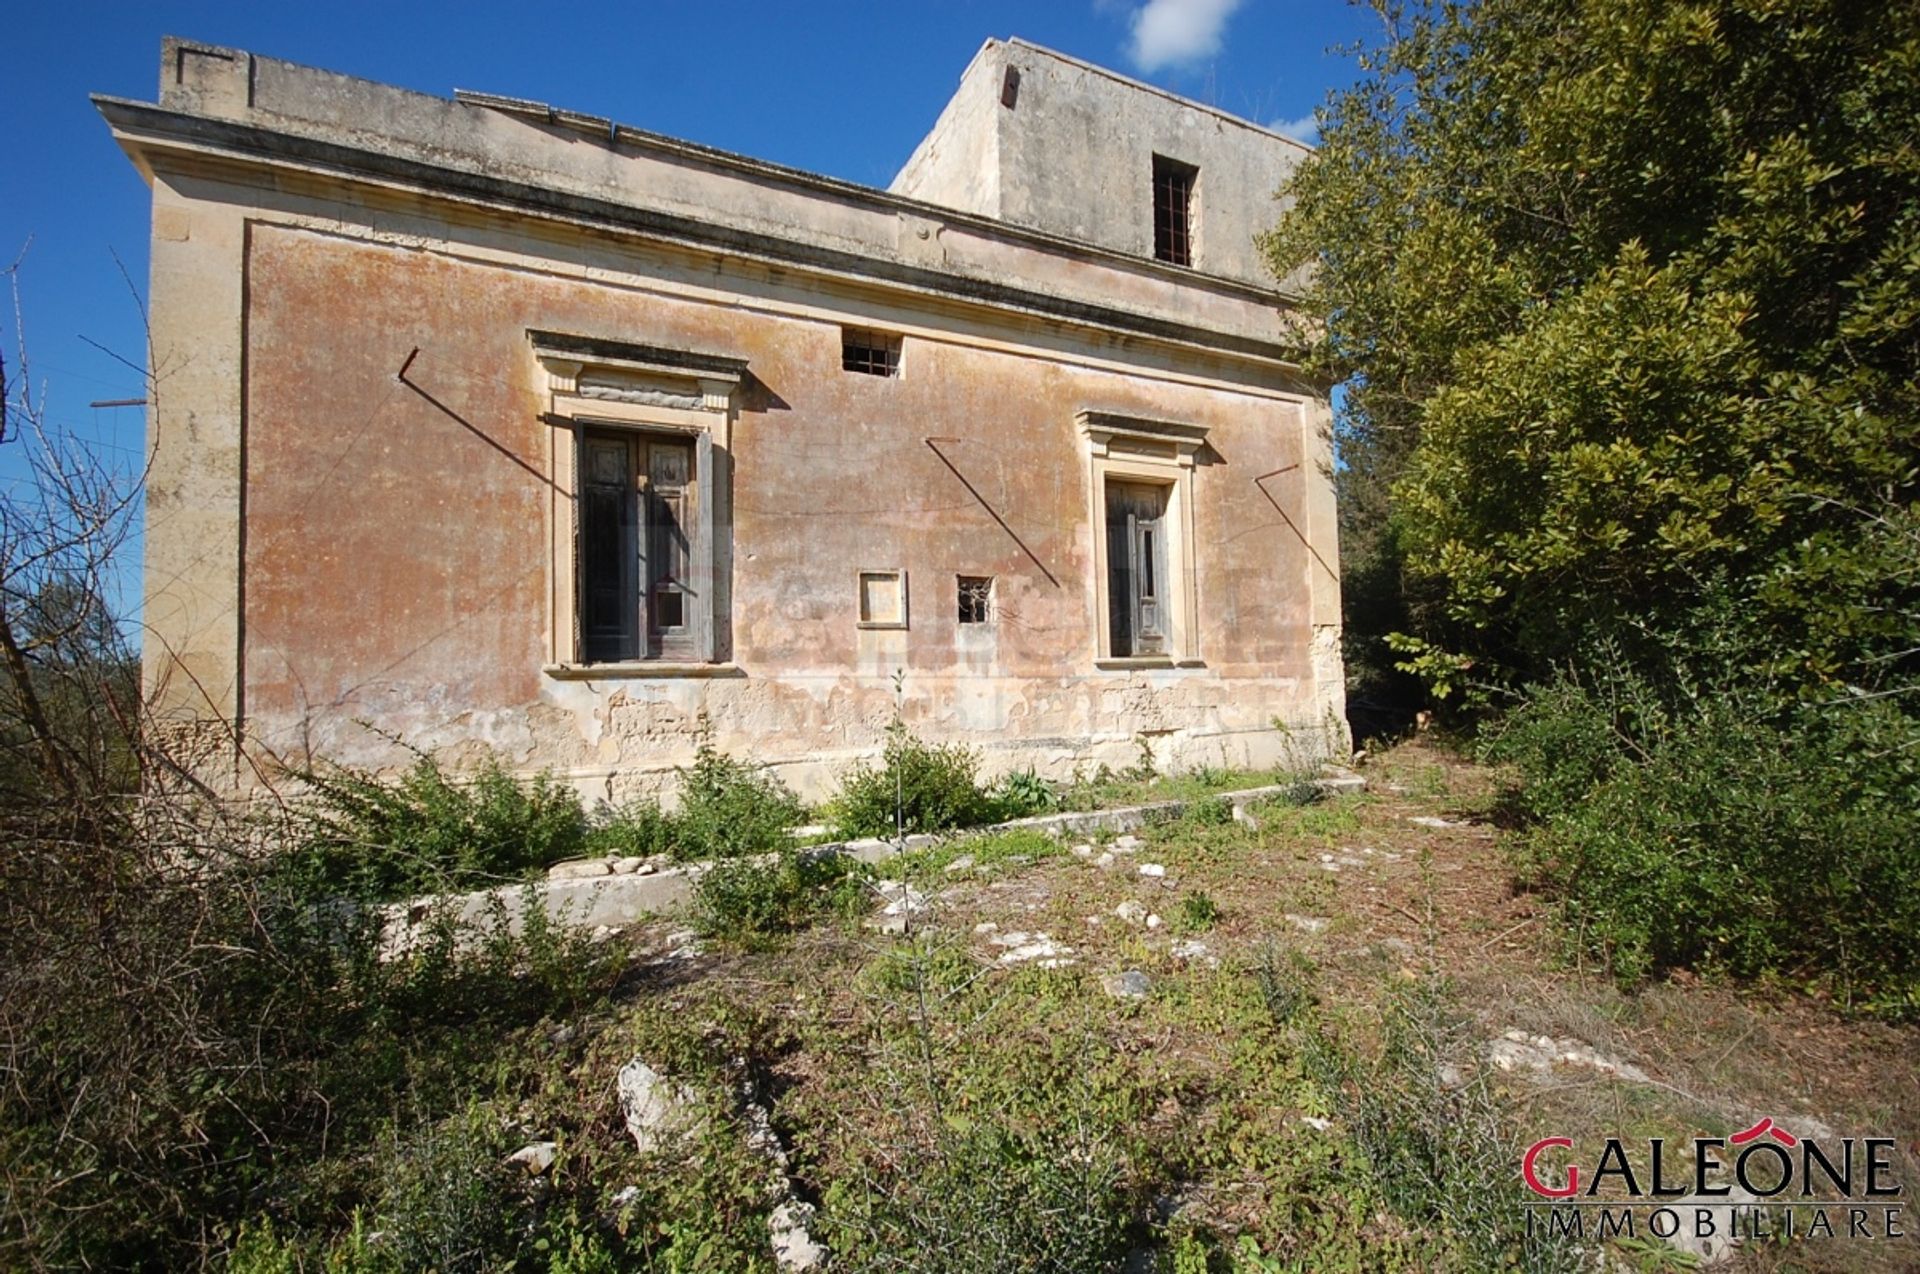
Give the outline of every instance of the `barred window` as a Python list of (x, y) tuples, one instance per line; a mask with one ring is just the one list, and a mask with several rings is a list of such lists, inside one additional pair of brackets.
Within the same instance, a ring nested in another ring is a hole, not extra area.
[(1198, 174), (1198, 168), (1156, 154), (1153, 158), (1153, 201), (1155, 258), (1185, 267), (1192, 265), (1192, 247), (1193, 197)]
[(885, 377), (898, 377), (900, 368), (901, 338), (897, 335), (869, 329), (848, 327), (843, 329), (843, 370)]

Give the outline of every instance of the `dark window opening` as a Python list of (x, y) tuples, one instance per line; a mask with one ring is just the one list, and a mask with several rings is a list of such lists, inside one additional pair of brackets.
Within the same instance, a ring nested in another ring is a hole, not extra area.
[(991, 619), (992, 581), (990, 577), (958, 576), (957, 581), (957, 612), (958, 622), (963, 625), (976, 625), (989, 623)]
[(1198, 171), (1196, 167), (1156, 155), (1152, 161), (1155, 257), (1160, 260), (1184, 266), (1192, 265), (1192, 205)]
[(886, 377), (895, 377), (899, 375), (901, 340), (899, 336), (869, 329), (843, 328), (843, 369), (847, 371)]
[(588, 662), (614, 662), (653, 658), (690, 658), (695, 654), (687, 594), (691, 579), (693, 449), (687, 441), (610, 431), (584, 433), (580, 445), (580, 511), (578, 527), (579, 625), (581, 657)]

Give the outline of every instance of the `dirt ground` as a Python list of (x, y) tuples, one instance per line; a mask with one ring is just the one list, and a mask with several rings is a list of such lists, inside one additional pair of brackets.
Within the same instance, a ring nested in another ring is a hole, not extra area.
[[(1498, 775), (1417, 741), (1368, 761), (1366, 794), (1256, 810), (1253, 822), (1199, 818), (1043, 849), (1021, 841), (964, 842), (888, 869), (918, 892), (890, 927), (878, 912), (864, 924), (827, 924), (769, 952), (691, 951), (665, 924), (629, 936), (644, 949), (677, 954), (650, 966), (640, 995), (653, 1009), (693, 1021), (716, 996), (747, 1007), (779, 1043), (769, 1054), (776, 1123), (793, 1139), (800, 1176), (817, 1184), (904, 1163), (923, 1123), (1018, 1108), (1026, 1091), (1094, 1093), (1089, 1121), (1114, 1129), (1129, 1169), (1157, 1180), (1161, 1240), (1188, 1225), (1207, 1235), (1208, 1269), (1477, 1268), (1472, 1242), (1429, 1242), (1420, 1221), (1395, 1214), (1393, 1189), (1364, 1184), (1352, 1126), (1362, 1117), (1343, 1107), (1272, 1029), (1275, 960), (1309, 970), (1318, 1021), (1362, 1052), (1386, 1002), (1407, 987), (1438, 987), (1466, 1043), (1460, 1066), (1489, 1079), (1502, 1149), (1491, 1178), (1518, 1182), (1520, 1149), (1543, 1136), (1570, 1135), (1591, 1164), (1604, 1138), (1727, 1136), (1765, 1117), (1801, 1135), (1896, 1137), (1908, 1196), (1920, 1177), (1920, 1029), (1852, 1018), (1793, 989), (1718, 986), (1684, 975), (1629, 992), (1571, 958), (1544, 900), (1515, 887), (1495, 815)], [(1715, 1266), (1735, 1270), (1920, 1270), (1920, 1243), (1911, 1238), (1745, 1243)], [(1611, 1244), (1613, 1268), (1689, 1268), (1691, 1261), (1655, 1240)], [(1232, 1264), (1226, 1255), (1239, 1235), (1282, 1264)], [(920, 1068), (939, 1101), (907, 1094)], [(1904, 1216), (1907, 1235), (1920, 1234), (1920, 1215)]]

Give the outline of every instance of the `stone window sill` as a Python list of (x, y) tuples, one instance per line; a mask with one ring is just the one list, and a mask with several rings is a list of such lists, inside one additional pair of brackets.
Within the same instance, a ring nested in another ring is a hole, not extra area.
[(1206, 665), (1202, 659), (1177, 659), (1165, 656), (1101, 658), (1094, 661), (1096, 669), (1121, 671), (1140, 670), (1204, 669)]
[(541, 669), (545, 675), (557, 680), (632, 680), (682, 678), (728, 678), (745, 676), (744, 672), (734, 663), (697, 663), (656, 660), (629, 661), (582, 664), (548, 664)]

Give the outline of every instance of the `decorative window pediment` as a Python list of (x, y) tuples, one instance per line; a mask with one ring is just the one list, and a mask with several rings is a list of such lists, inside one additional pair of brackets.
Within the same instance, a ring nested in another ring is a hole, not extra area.
[(735, 392), (747, 374), (745, 360), (577, 335), (530, 330), (533, 353), (544, 374), (553, 444), (550, 460), (555, 498), (552, 531), (552, 635), (548, 671), (555, 676), (608, 675), (650, 676), (715, 666), (723, 646), (730, 552), (730, 495), (726, 464)]
[(735, 391), (747, 373), (746, 360), (605, 339), (535, 330), (528, 333), (537, 359), (548, 375), (548, 389), (556, 398), (573, 397), (589, 400), (722, 412), (729, 411)]
[(1088, 439), (1096, 456), (1128, 454), (1169, 460), (1190, 468), (1196, 454), (1206, 443), (1207, 431), (1205, 427), (1105, 412), (1083, 411), (1076, 416), (1082, 434)]

